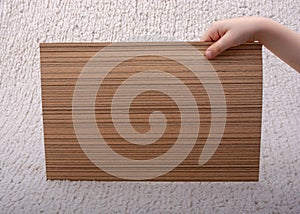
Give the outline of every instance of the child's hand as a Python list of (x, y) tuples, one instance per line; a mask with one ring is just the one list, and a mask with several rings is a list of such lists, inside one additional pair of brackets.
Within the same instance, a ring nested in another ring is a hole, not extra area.
[(211, 41), (216, 42), (207, 49), (205, 54), (208, 59), (212, 59), (230, 47), (239, 45), (248, 41), (258, 41), (280, 58), (299, 72), (300, 72), (300, 34), (287, 28), (280, 24), (269, 19), (261, 17), (242, 17), (240, 18), (232, 19), (215, 22), (207, 31), (201, 39), (203, 41)]
[(259, 17), (244, 17), (240, 18), (224, 20), (213, 23), (203, 36), (201, 40), (207, 42), (216, 42), (210, 46), (206, 51), (206, 56), (208, 59), (212, 59), (227, 49), (231, 47), (239, 45), (248, 41), (255, 41), (255, 34), (258, 29), (258, 25), (257, 24)]

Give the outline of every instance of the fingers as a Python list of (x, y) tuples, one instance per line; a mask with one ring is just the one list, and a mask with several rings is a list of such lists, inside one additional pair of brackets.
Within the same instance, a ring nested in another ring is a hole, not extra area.
[(206, 31), (204, 35), (202, 36), (201, 41), (206, 42), (216, 42), (213, 44), (207, 49), (205, 54), (208, 59), (212, 59), (227, 49), (231, 47), (232, 47), (234, 42), (230, 32), (226, 24), (227, 23), (223, 21), (219, 21), (212, 24), (210, 28)]
[(257, 22), (256, 18), (245, 17), (243, 18), (239, 18), (233, 19), (223, 20), (213, 23), (209, 29), (205, 33), (200, 41), (215, 42), (206, 51), (206, 55), (208, 59), (212, 59), (227, 49), (233, 46), (236, 46), (245, 42), (249, 40), (254, 40), (255, 38), (254, 33), (257, 32), (256, 23)]
[(209, 42), (216, 41), (221, 37), (219, 33), (218, 24), (217, 22), (216, 22), (212, 24), (209, 28), (204, 34), (201, 38), (200, 41), (205, 42)]
[(208, 59), (212, 59), (229, 47), (227, 47), (226, 43), (228, 43), (227, 39), (226, 32), (223, 28), (222, 30), (222, 24), (220, 27), (220, 22), (214, 22), (210, 27), (204, 34), (201, 39), (201, 41), (206, 42), (216, 42), (213, 44), (207, 49), (205, 54)]
[(204, 34), (201, 38), (200, 41), (203, 42), (212, 42), (213, 41), (211, 37), (209, 36), (213, 33), (210, 27)]
[(207, 49), (205, 54), (208, 59), (212, 59), (214, 58), (221, 53), (227, 49), (233, 46), (232, 39), (230, 37), (230, 33), (225, 33), (218, 41), (213, 44)]

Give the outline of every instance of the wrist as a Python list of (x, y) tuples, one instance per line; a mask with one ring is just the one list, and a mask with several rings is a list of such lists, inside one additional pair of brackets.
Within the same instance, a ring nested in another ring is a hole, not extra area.
[(267, 18), (259, 17), (255, 17), (256, 19), (254, 23), (255, 24), (254, 39), (256, 41), (260, 41), (258, 42), (263, 43), (264, 39), (265, 38), (267, 37), (270, 31), (270, 28), (271, 30), (273, 26), (274, 27), (275, 22), (272, 20)]

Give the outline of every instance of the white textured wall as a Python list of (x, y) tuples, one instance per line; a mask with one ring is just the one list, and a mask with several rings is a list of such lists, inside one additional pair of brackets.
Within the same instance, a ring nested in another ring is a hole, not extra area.
[(263, 120), (260, 173), (260, 183), (171, 183), (127, 182), (112, 183), (108, 182), (88, 182), (46, 181), (43, 139), (39, 59), (39, 42), (117, 41), (136, 36), (151, 34), (173, 37), (183, 40), (197, 40), (213, 20), (245, 15), (260, 15), (272, 18), (299, 32), (300, 14), (300, 0), (270, 1), (240, 1), (236, 0), (210, 1), (154, 1), (60, 1), (34, 1), (0, 0), (1, 19), (0, 80), (0, 213), (101, 213), (143, 213), (147, 212), (158, 213), (164, 212), (177, 213), (300, 213), (300, 207), (300, 86), (300, 75), (269, 52), (264, 49), (264, 79)]

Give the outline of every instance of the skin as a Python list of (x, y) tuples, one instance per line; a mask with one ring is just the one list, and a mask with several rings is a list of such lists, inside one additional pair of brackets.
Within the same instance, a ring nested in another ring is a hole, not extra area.
[(206, 51), (206, 57), (209, 59), (213, 59), (227, 49), (244, 43), (248, 41), (258, 41), (264, 45), (268, 49), (300, 73), (300, 34), (291, 30), (280, 24), (269, 19), (260, 17), (242, 17), (239, 18), (224, 20), (213, 23), (203, 36), (201, 41), (214, 42)]

